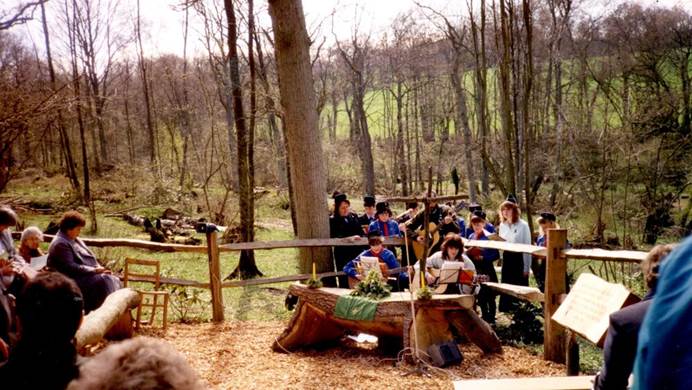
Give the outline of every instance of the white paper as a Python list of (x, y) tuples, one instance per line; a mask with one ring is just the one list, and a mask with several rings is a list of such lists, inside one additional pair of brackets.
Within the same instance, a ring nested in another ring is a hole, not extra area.
[(30, 263), (31, 268), (35, 270), (39, 270), (46, 266), (47, 264), (47, 259), (48, 255), (42, 255), (44, 256), (35, 257), (31, 258)]

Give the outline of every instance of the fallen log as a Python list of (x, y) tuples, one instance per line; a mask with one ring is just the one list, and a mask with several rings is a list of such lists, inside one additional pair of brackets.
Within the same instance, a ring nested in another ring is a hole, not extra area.
[(134, 290), (127, 288), (123, 288), (109, 295), (101, 306), (84, 317), (83, 321), (75, 336), (76, 344), (78, 350), (88, 345), (96, 343), (101, 340), (116, 323), (118, 323), (122, 316), (138, 306), (141, 301), (140, 295)]

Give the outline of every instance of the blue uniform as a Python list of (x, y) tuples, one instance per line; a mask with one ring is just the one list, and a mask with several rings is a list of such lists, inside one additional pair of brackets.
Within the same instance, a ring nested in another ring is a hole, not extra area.
[(398, 224), (394, 220), (390, 219), (385, 223), (381, 222), (379, 219), (369, 224), (368, 232), (377, 231), (384, 237), (397, 236), (401, 235)]
[[(463, 237), (468, 238), (472, 233), (473, 235), (473, 228), (470, 226), (466, 226), (465, 221), (462, 217), (458, 219), (458, 224), (460, 229), (460, 233)], [(495, 229), (493, 224), (486, 222), (484, 229), (490, 233), (495, 233)]]
[[(377, 257), (381, 263), (382, 261), (387, 265), (388, 269), (392, 269), (399, 268), (400, 265), (393, 253), (393, 252), (385, 248), (378, 254), (374, 254), (371, 249), (366, 250), (359, 254), (357, 257), (350, 261), (344, 266), (343, 270), (348, 276), (352, 277), (356, 277), (358, 273), (357, 274), (356, 262), (360, 261), (361, 256), (372, 257)], [(408, 279), (408, 275), (403, 272), (399, 274), (398, 279), (402, 281)]]

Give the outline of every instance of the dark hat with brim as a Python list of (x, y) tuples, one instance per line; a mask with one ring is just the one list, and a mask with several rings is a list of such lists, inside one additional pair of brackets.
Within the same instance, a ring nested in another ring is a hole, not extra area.
[(375, 205), (376, 209), (376, 215), (387, 213), (391, 216), (392, 213), (387, 202), (379, 202)]
[(515, 204), (518, 204), (518, 201), (516, 195), (512, 193), (511, 193), (507, 195), (506, 201), (507, 201), (511, 202)]
[(333, 194), (333, 196), (335, 207), (337, 207), (343, 202), (348, 201), (346, 193), (336, 192)]
[(556, 217), (554, 213), (547, 211), (543, 212), (542, 212), (539, 214), (542, 219), (546, 221), (551, 221), (555, 222), (556, 221)]
[(472, 203), (470, 204), (469, 204), (468, 208), (471, 213), (473, 213), (478, 210), (482, 210), (482, 206), (476, 203)]
[(364, 203), (364, 207), (371, 207), (375, 206), (376, 202), (375, 196), (367, 195), (363, 198)]

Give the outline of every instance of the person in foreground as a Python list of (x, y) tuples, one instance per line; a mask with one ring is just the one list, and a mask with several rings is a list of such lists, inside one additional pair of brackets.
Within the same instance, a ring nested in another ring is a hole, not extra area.
[(118, 343), (112, 344), (80, 366), (80, 376), (69, 384), (67, 390), (87, 390), (126, 389), (149, 390), (161, 389), (180, 390), (195, 390), (204, 388), (200, 382), (197, 375), (182, 355), (166, 342), (148, 337), (138, 337)]
[[(425, 276), (427, 285), (433, 285), (437, 282), (437, 278), (428, 270), (433, 269), (441, 270), (445, 262), (463, 262), (462, 269), (472, 272), (475, 276), (476, 269), (473, 263), (464, 253), (464, 246), (461, 237), (457, 234), (449, 234), (441, 246), (441, 250), (428, 257), (426, 261), (426, 267)], [(479, 291), (477, 287), (470, 284), (452, 283), (447, 286), (445, 293), (454, 294), (475, 294)], [(414, 266), (414, 272), (419, 272), (420, 264), (418, 261)]]
[(634, 372), (634, 390), (653, 389), (692, 389), (692, 383), (692, 305), (692, 237), (688, 237), (669, 255), (661, 268), (655, 294), (650, 308), (645, 317), (639, 334)]
[(99, 264), (95, 256), (82, 240), (78, 238), (80, 233), (86, 222), (83, 216), (78, 211), (68, 211), (63, 216), (59, 224), (60, 230), (50, 244), (47, 265), (61, 273), (73, 279), (77, 284), (84, 295), (84, 308), (87, 313), (99, 307), (108, 295), (121, 287), (119, 279), (111, 274), (109, 270)]
[(645, 315), (649, 309), (655, 292), (659, 269), (665, 258), (673, 249), (673, 245), (658, 245), (651, 250), (642, 264), (642, 271), (648, 290), (647, 294), (642, 301), (619, 310), (610, 315), (610, 322), (604, 346), (604, 366), (594, 380), (594, 390), (619, 389), (627, 389), (628, 379), (632, 371), (637, 347), (637, 337)]
[(12, 349), (8, 362), (0, 368), (0, 387), (4, 389), (64, 389), (70, 381), (78, 375), (77, 354), (74, 344), (74, 338), (83, 318), (83, 303), (81, 291), (71, 279), (52, 271), (39, 274), (27, 284), (17, 299), (16, 309), (19, 325), (20, 337), (16, 347)]
[[(389, 270), (401, 267), (393, 252), (383, 246), (383, 238), (378, 230), (369, 230), (368, 237), (369, 248), (361, 253), (355, 258), (350, 261), (344, 266), (343, 270), (352, 281), (355, 279), (358, 281), (364, 280), (367, 275), (362, 274), (359, 270), (358, 265), (362, 256), (369, 257), (376, 257), (379, 263), (384, 263)], [(402, 273), (391, 275), (397, 278), (396, 283), (392, 286), (395, 291), (402, 291), (408, 284), (408, 275), (404, 272), (400, 272)]]

